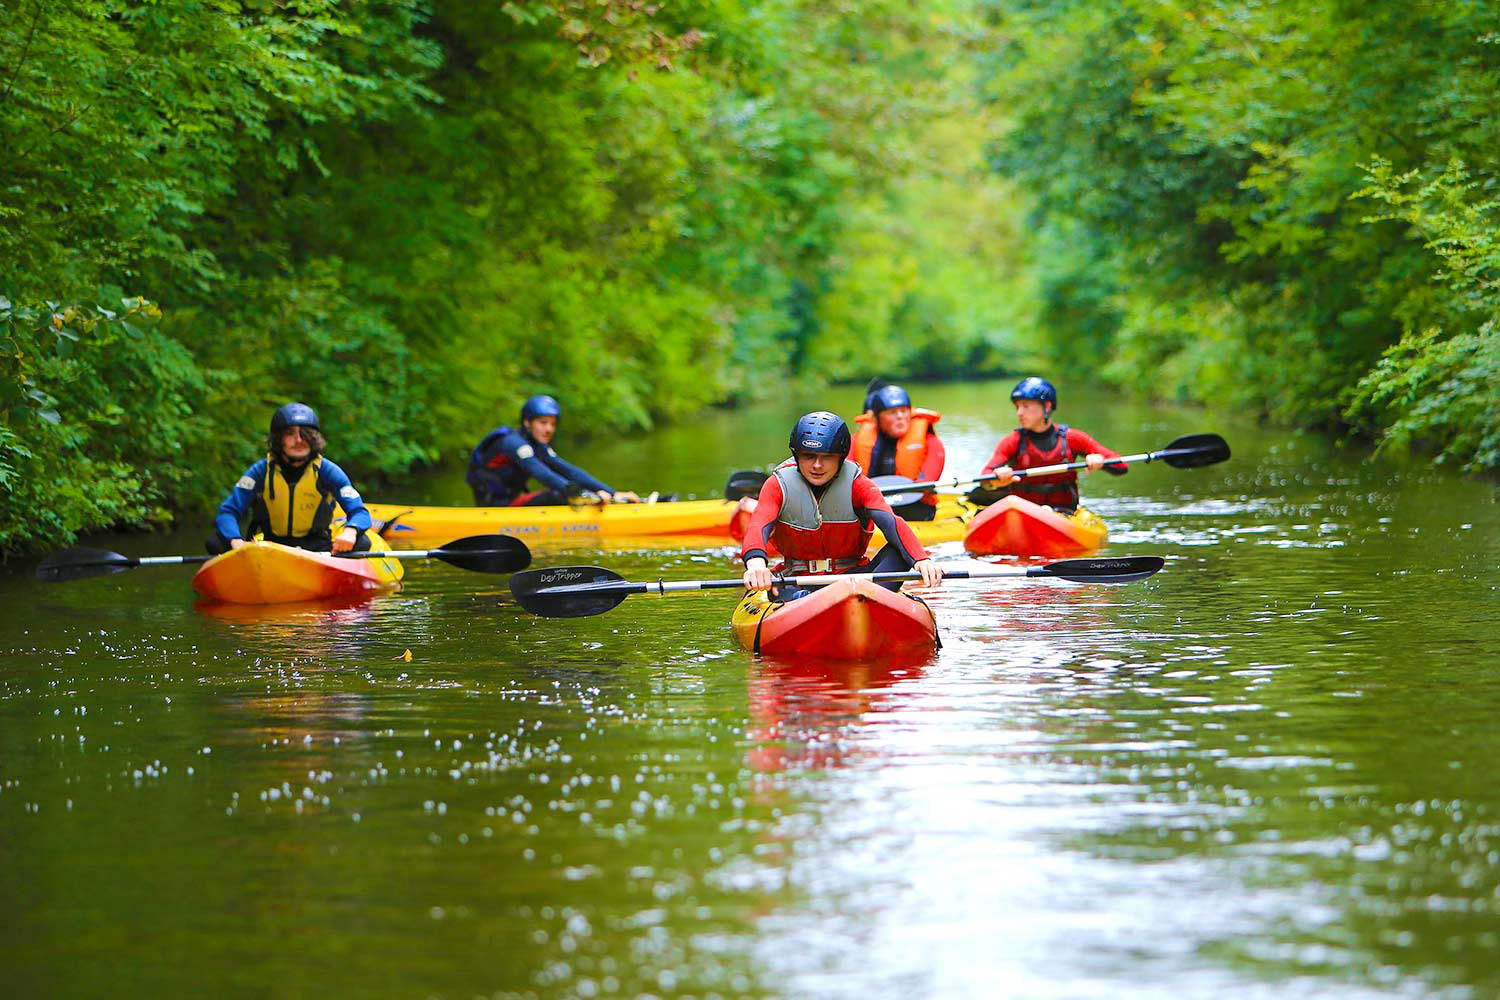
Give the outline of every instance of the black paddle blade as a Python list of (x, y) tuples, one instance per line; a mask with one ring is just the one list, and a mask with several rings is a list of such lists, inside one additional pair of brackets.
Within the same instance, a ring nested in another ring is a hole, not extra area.
[(1138, 556), (1115, 558), (1097, 558), (1062, 560), (1039, 567), (1040, 575), (1053, 576), (1076, 582), (1117, 583), (1132, 582), (1148, 578), (1164, 567), (1164, 558), (1156, 556)]
[(1183, 436), (1173, 441), (1157, 455), (1169, 465), (1176, 468), (1196, 468), (1214, 464), (1227, 460), (1231, 455), (1229, 446), (1225, 440), (1217, 434), (1208, 433)]
[(726, 485), (725, 496), (727, 500), (736, 501), (745, 497), (757, 497), (762, 486), (769, 477), (767, 473), (756, 470), (741, 470), (731, 474)]
[(503, 535), (480, 535), (457, 539), (437, 549), (431, 550), (430, 554), (439, 560), (466, 570), (487, 573), (513, 573), (524, 569), (531, 564), (531, 552), (523, 542), (515, 537)]
[(78, 547), (51, 554), (36, 569), (36, 579), (45, 582), (62, 582), (122, 572), (138, 565), (135, 560), (115, 552), (85, 547)]
[(873, 477), (872, 481), (881, 491), (890, 506), (897, 507), (917, 502), (924, 496), (924, 490), (911, 490), (904, 492), (893, 492), (891, 491), (914, 485), (914, 481), (905, 477), (896, 475)]
[(599, 567), (570, 566), (547, 568), (516, 573), (508, 582), (513, 596), (524, 609), (541, 616), (555, 618), (588, 617), (605, 613), (622, 603), (627, 596), (640, 588), (612, 572)]
[(383, 539), (389, 540), (392, 534), (396, 529), (399, 521), (405, 516), (412, 512), (408, 510), (399, 513), (386, 520), (382, 523), (375, 525), (376, 533)]

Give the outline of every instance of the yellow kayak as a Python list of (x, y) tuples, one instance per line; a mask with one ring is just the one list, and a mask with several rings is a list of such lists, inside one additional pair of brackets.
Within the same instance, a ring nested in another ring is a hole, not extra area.
[(592, 543), (613, 537), (687, 535), (718, 538), (728, 545), (730, 518), (737, 506), (727, 499), (645, 503), (585, 504), (562, 506), (511, 507), (442, 507), (376, 503), (366, 505), (377, 524), (394, 520), (395, 525), (384, 530), (385, 537), (398, 547), (438, 547), (465, 536), (506, 533), (530, 542), (566, 543), (570, 541)]
[[(966, 536), (970, 522), (984, 508), (976, 507), (959, 497), (943, 496), (940, 500), (935, 518), (930, 521), (908, 521), (909, 526), (925, 548), (941, 543), (960, 541)], [(884, 545), (884, 538), (877, 532), (872, 540), (871, 555)]]
[[(258, 540), (223, 554), (203, 564), (192, 579), (192, 587), (206, 599), (241, 604), (273, 604), (362, 596), (397, 587), (405, 572), (400, 560), (387, 558), (346, 558)], [(372, 551), (389, 551), (389, 545), (378, 536), (370, 535)]]

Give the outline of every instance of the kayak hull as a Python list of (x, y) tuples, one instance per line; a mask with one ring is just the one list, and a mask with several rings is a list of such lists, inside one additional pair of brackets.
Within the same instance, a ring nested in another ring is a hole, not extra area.
[(806, 656), (833, 659), (863, 659), (877, 657), (901, 650), (936, 648), (937, 636), (935, 616), (927, 603), (903, 593), (892, 592), (868, 580), (852, 579), (814, 589), (809, 595), (783, 604), (772, 603), (765, 592), (748, 593), (733, 613), (731, 621), (736, 641), (745, 649), (765, 655)]
[(1096, 551), (1107, 541), (1108, 531), (1103, 521), (1082, 506), (1073, 515), (1063, 516), (1050, 508), (1013, 496), (1007, 496), (986, 508), (971, 520), (964, 538), (965, 550), (974, 555), (1007, 555), (1052, 558), (1062, 558), (1083, 555)]
[[(256, 541), (223, 554), (204, 564), (193, 577), (192, 588), (208, 600), (249, 605), (275, 604), (365, 596), (398, 587), (405, 570), (399, 560), (376, 558), (341, 558), (264, 541)], [(371, 536), (372, 550), (389, 551), (389, 547), (379, 536)]]
[(440, 547), (461, 537), (489, 534), (508, 534), (528, 541), (559, 543), (579, 542), (591, 544), (607, 538), (685, 535), (727, 538), (735, 504), (725, 499), (631, 504), (592, 504), (526, 507), (447, 507), (386, 504), (367, 504), (372, 517), (379, 522), (396, 521), (386, 534), (398, 547)]

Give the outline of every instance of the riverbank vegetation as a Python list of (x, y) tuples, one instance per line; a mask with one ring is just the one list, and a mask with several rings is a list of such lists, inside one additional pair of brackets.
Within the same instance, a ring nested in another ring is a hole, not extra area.
[(869, 2), (853, 12), (803, 0), (736, 5), (703, 0), (658, 8), (630, 0), (474, 4), (460, 0), (138, 3), (127, 0), (17, 0), (0, 19), (0, 343), (0, 550), (53, 545), (79, 529), (154, 522), (213, 503), (254, 454), (273, 406), (298, 397), (321, 411), (333, 456), (364, 480), (460, 453), (537, 390), (561, 396), (577, 431), (642, 428), (717, 404), (887, 369), (938, 375), (999, 367), (1025, 345), (1015, 205), (981, 161), (989, 116), (974, 87), (979, 23), (941, 5)]
[(273, 406), (296, 397), (320, 409), (333, 456), (365, 482), (459, 454), (536, 390), (560, 395), (576, 429), (627, 430), (684, 418), (703, 407), (885, 372), (939, 377), (1037, 367), (1146, 394), (1233, 404), (1294, 424), (1363, 429), (1396, 448), (1416, 444), (1471, 470), (1500, 464), (1494, 222), (1495, 124), (1486, 111), (1500, 65), (1493, 17), (1473, 5), (1225, 5), (1115, 0), (1040, 5), (1013, 0), (863, 3), (571, 0), (476, 4), (455, 0), (172, 2), (11, 0), (0, 26), (0, 552), (55, 546), (79, 531), (201, 515), (252, 458)]
[(1034, 194), (1041, 320), (1061, 359), (1081, 375), (1100, 377), (1137, 392), (1235, 406), (1289, 425), (1365, 431), (1395, 449), (1411, 445), (1470, 471), (1500, 468), (1500, 267), (1495, 189), (1500, 185), (1500, 123), (1491, 112), (1500, 72), (1500, 12), (1485, 4), (1331, 3), (1315, 6), (1279, 0), (1248, 4), (1168, 0), (1082, 0), (1043, 4), (1004, 0), (995, 5), (992, 95), (1017, 113), (989, 148), (995, 169)]

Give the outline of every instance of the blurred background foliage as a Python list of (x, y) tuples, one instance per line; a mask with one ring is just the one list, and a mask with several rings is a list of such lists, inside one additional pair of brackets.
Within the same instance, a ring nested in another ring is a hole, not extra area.
[(332, 456), (368, 486), (425, 462), (454, 461), (538, 390), (563, 399), (571, 434), (634, 431), (720, 405), (878, 373), (942, 378), (1037, 369), (1147, 395), (1235, 405), (1293, 425), (1352, 429), (1478, 471), (1500, 462), (1494, 220), (1500, 17), (1482, 5), (1187, 3), (1176, 0), (939, 0), (924, 2), (542, 0), (481, 5), (457, 0), (172, 0), (0, 0), (0, 552), (54, 546), (85, 530), (202, 515), (257, 453), (271, 409), (292, 398), (320, 409)]
[(1500, 122), (1491, 111), (1500, 73), (1500, 8), (1486, 3), (1412, 4), (1395, 0), (1338, 0), (1315, 6), (1276, 0), (1253, 3), (1170, 0), (993, 0), (986, 25), (996, 41), (987, 62), (986, 91), (1012, 114), (987, 147), (991, 164), (1031, 197), (1040, 326), (1056, 361), (1073, 374), (1159, 397), (1231, 406), (1287, 425), (1368, 433), (1385, 448), (1413, 447), (1471, 472), (1500, 467), (1500, 350), (1494, 323), (1500, 303), (1495, 237)]

